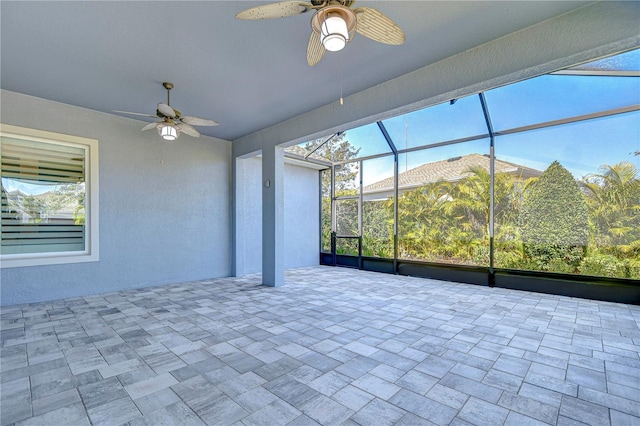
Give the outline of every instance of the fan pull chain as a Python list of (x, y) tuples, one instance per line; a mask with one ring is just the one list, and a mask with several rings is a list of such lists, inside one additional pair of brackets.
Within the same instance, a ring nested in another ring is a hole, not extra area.
[(339, 101), (341, 106), (344, 105), (343, 96), (343, 85), (344, 63), (343, 56), (342, 54), (340, 59), (341, 65), (340, 84), (340, 99)]

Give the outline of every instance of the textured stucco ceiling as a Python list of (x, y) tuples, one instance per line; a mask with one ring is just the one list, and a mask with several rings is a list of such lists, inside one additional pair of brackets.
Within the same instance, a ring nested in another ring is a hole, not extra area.
[(0, 3), (1, 85), (4, 89), (104, 112), (115, 110), (154, 113), (156, 104), (167, 100), (162, 81), (174, 82), (170, 103), (184, 114), (211, 118), (221, 123), (218, 127), (199, 128), (205, 135), (233, 140), (338, 100), (341, 90), (347, 96), (518, 30), (582, 6), (588, 2), (484, 1), (360, 1), (356, 6), (374, 7), (393, 19), (405, 31), (407, 42), (401, 46), (387, 46), (357, 35), (342, 52), (327, 54), (317, 66), (309, 67), (306, 62), (306, 47), (309, 35), (311, 13), (281, 19), (258, 21), (243, 21), (233, 18), (237, 12), (261, 3), (256, 1), (88, 2), (29, 2), (4, 0)]

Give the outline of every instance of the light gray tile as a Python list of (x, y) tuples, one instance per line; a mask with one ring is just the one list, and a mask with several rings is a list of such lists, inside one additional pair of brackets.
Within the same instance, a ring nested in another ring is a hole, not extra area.
[(389, 402), (409, 412), (431, 421), (434, 423), (444, 425), (450, 423), (456, 415), (457, 411), (449, 406), (407, 390), (402, 389), (391, 398)]
[(330, 371), (308, 383), (308, 386), (316, 390), (326, 396), (331, 396), (338, 391), (343, 388), (353, 380), (349, 377), (334, 371)]
[(300, 410), (306, 415), (317, 422), (323, 425), (340, 425), (353, 414), (353, 411), (334, 401), (323, 395), (319, 395), (308, 400), (300, 406)]
[(548, 424), (554, 424), (558, 415), (558, 408), (554, 406), (544, 404), (536, 400), (513, 394), (505, 391), (498, 402), (498, 405)]
[(319, 394), (319, 392), (312, 388), (298, 381), (291, 377), (285, 375), (278, 378), (267, 383), (262, 386), (289, 404), (298, 407), (303, 403)]
[(167, 388), (150, 394), (141, 398), (133, 400), (134, 402), (143, 415), (146, 416), (151, 414), (160, 409), (167, 407), (180, 401), (180, 399), (171, 389)]
[(469, 397), (469, 395), (467, 394), (446, 386), (444, 386), (438, 383), (431, 388), (426, 394), (428, 398), (446, 405), (458, 410), (464, 405)]
[(451, 373), (449, 373), (438, 383), (444, 386), (454, 389), (466, 394), (471, 395), (492, 403), (496, 403), (502, 393), (501, 389), (465, 378)]
[(353, 385), (381, 399), (386, 400), (392, 397), (395, 393), (401, 389), (400, 387), (376, 376), (369, 374), (367, 374), (352, 382)]
[(496, 361), (493, 366), (494, 369), (506, 372), (517, 376), (524, 377), (527, 373), (531, 364), (531, 361), (526, 360), (502, 354)]
[(620, 412), (612, 409), (611, 411), (610, 409), (611, 424), (618, 426), (637, 426), (639, 421), (638, 416), (628, 415), (630, 414)]
[(582, 400), (590, 402), (635, 416), (640, 419), (640, 404), (633, 400), (621, 397), (596, 390), (584, 386), (580, 386), (578, 396)]
[(569, 365), (566, 372), (566, 380), (569, 382), (592, 389), (607, 392), (607, 387), (605, 372), (600, 372), (590, 369), (572, 365)]
[(125, 389), (132, 399), (138, 399), (174, 385), (179, 382), (169, 373), (164, 373), (157, 376), (126, 386)]
[(504, 423), (504, 426), (544, 426), (549, 424), (532, 418), (521, 414), (514, 411), (510, 411)]
[(139, 359), (135, 358), (102, 367), (99, 367), (98, 370), (104, 379), (119, 375), (141, 367), (145, 364)]
[(25, 420), (16, 424), (22, 426), (62, 425), (64, 424), (83, 425), (91, 425), (81, 402), (76, 402), (76, 403), (55, 409)]
[(413, 392), (423, 395), (427, 393), (439, 380), (429, 375), (413, 370), (412, 370), (407, 373), (394, 382), (395, 384)]
[(208, 400), (206, 404), (200, 404), (199, 408), (194, 408), (194, 411), (208, 424), (227, 424), (231, 425), (247, 416), (249, 413), (234, 401), (225, 395), (223, 395)]
[(503, 408), (479, 399), (471, 397), (463, 407), (458, 414), (458, 417), (473, 424), (486, 425), (495, 425), (502, 424), (506, 419), (509, 412), (507, 409)]
[(67, 406), (81, 401), (77, 389), (69, 389), (69, 390), (51, 395), (40, 399), (36, 399), (32, 401), (33, 405), (33, 415), (35, 416)]
[(610, 424), (609, 410), (602, 406), (595, 404), (576, 398), (564, 395), (562, 399), (562, 403), (560, 407), (560, 415), (572, 419), (588, 424), (605, 426)]
[(292, 406), (280, 400), (276, 400), (248, 416), (242, 419), (242, 423), (247, 426), (280, 425), (286, 424), (292, 421), (303, 413)]
[(219, 389), (229, 396), (233, 398), (263, 384), (267, 380), (252, 372), (244, 373), (238, 377), (218, 385)]
[(251, 413), (260, 409), (278, 399), (274, 394), (261, 387), (256, 387), (234, 397), (234, 400), (247, 411)]
[(88, 410), (108, 403), (115, 400), (126, 398), (129, 398), (125, 390), (116, 377), (111, 378), (81, 386), (78, 389), (84, 404)]
[(369, 403), (374, 397), (373, 395), (351, 385), (347, 385), (332, 396), (332, 398), (344, 406), (356, 412)]
[(125, 397), (111, 401), (99, 406), (87, 410), (92, 425), (96, 426), (103, 425), (123, 424), (141, 415), (141, 414), (129, 397)]
[(173, 426), (177, 425), (186, 426), (203, 426), (206, 424), (187, 406), (182, 401), (177, 401), (167, 406), (158, 408), (147, 414), (142, 417), (137, 417), (129, 422), (129, 426)]
[(375, 398), (350, 418), (361, 425), (391, 426), (398, 422), (406, 413), (406, 411), (385, 401)]
[(572, 396), (577, 396), (578, 385), (564, 381), (566, 380), (535, 373), (528, 373), (525, 378), (525, 382), (535, 385), (539, 387)]
[(521, 377), (497, 370), (490, 370), (484, 377), (482, 380), (482, 383), (507, 391), (516, 393), (520, 389), (523, 379)]

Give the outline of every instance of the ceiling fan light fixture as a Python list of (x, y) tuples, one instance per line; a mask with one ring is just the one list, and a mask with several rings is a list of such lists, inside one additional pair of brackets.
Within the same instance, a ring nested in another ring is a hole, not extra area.
[(322, 22), (321, 29), (321, 41), (325, 49), (333, 52), (342, 50), (346, 45), (349, 40), (349, 34), (345, 20), (341, 16), (337, 15), (330, 15)]
[(166, 122), (162, 122), (157, 125), (157, 129), (159, 134), (164, 140), (173, 141), (179, 137), (180, 133), (180, 128), (172, 123)]
[(318, 11), (313, 17), (311, 22), (313, 31), (320, 36), (320, 41), (325, 50), (334, 52), (342, 50), (351, 39), (355, 33), (356, 25), (356, 17), (352, 10), (341, 5), (333, 4)]

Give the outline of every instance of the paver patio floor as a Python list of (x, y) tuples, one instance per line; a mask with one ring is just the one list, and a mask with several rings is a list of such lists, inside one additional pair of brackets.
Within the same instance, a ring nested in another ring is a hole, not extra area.
[(328, 267), (287, 270), (285, 287), (261, 287), (259, 275), (208, 280), (1, 308), (2, 343), (0, 363), (1, 425), (174, 425), (422, 425), (530, 425), (545, 424), (640, 425), (640, 306), (619, 304)]

